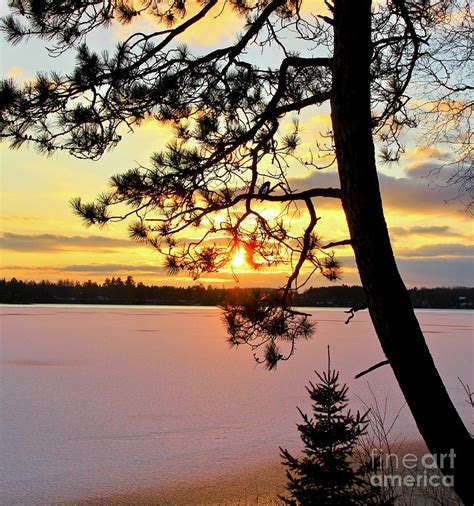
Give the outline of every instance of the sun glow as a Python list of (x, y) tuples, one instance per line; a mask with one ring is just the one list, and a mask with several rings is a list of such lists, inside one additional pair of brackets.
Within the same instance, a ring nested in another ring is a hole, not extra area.
[(238, 248), (240, 249), (237, 249), (233, 256), (232, 261), (231, 263), (233, 267), (238, 268), (242, 267), (244, 265), (246, 258), (245, 250), (242, 249), (242, 248)]

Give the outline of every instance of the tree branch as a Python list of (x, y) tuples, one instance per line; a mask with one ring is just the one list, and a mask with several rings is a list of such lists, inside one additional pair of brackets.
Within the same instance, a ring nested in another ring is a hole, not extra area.
[(364, 304), (362, 305), (355, 305), (350, 309), (347, 311), (344, 312), (348, 314), (350, 313), (350, 315), (345, 322), (345, 324), (348, 324), (353, 317), (354, 317), (356, 312), (367, 309), (369, 307), (368, 306)]
[(384, 360), (365, 370), (357, 374), (354, 378), (355, 379), (357, 379), (371, 372), (372, 371), (377, 369), (385, 365), (386, 365), (390, 364), (388, 360)]
[(347, 245), (351, 245), (352, 243), (353, 242), (349, 239), (347, 239), (345, 240), (330, 242), (330, 243), (326, 245), (321, 247), (321, 249), (327, 249), (339, 246)]

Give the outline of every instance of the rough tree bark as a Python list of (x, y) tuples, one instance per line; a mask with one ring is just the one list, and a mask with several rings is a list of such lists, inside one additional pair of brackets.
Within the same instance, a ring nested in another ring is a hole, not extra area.
[(335, 0), (334, 25), (335, 38), (334, 43), (333, 90), (331, 100), (331, 110), (343, 205), (361, 280), (367, 296), (368, 307), (377, 335), (420, 432), (432, 454), (448, 454), (452, 448), (455, 454), (453, 469), (447, 459), (442, 472), (454, 476), (454, 489), (465, 504), (474, 504), (474, 495), (471, 472), (474, 449), (473, 440), (451, 401), (434, 363), (413, 310), (407, 290), (397, 269), (384, 216), (378, 180), (373, 140), (371, 129), (370, 92), (371, 23), (370, 16), (371, 0)]

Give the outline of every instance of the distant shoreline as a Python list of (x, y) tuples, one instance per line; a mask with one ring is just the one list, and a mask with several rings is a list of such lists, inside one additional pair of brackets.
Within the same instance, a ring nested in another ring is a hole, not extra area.
[[(112, 302), (110, 303), (101, 303), (91, 302), (87, 303), (75, 302), (57, 302), (45, 303), (41, 302), (27, 303), (8, 303), (0, 302), (0, 309), (13, 308), (43, 308), (54, 307), (59, 308), (63, 307), (68, 308), (84, 308), (88, 307), (97, 309), (106, 308), (119, 309), (124, 308), (175, 309), (185, 308), (190, 309), (220, 309), (218, 305), (183, 304), (154, 304), (150, 303), (144, 304), (136, 304), (127, 302), (121, 303)], [(296, 309), (317, 310), (329, 310), (346, 312), (350, 308), (347, 306), (292, 306)], [(428, 312), (446, 311), (473, 312), (474, 308), (444, 308), (440, 307), (434, 308), (424, 308), (414, 307), (415, 311)]]
[[(65, 280), (56, 282), (42, 281), (38, 282), (30, 281), (0, 279), (0, 303), (24, 305), (39, 304), (97, 305), (177, 306), (190, 307), (194, 306), (215, 307), (228, 302), (238, 305), (256, 297), (275, 297), (277, 292), (276, 288), (219, 288), (211, 286), (197, 285), (185, 287), (146, 285), (135, 281), (131, 275), (124, 280), (117, 278), (106, 278), (103, 284), (90, 281), (81, 283), (77, 281)], [(293, 294), (292, 305), (296, 307), (327, 308), (348, 308), (366, 306), (365, 292), (361, 286), (334, 285), (322, 287), (311, 287)], [(413, 307), (419, 309), (474, 309), (474, 287), (439, 287), (437, 288), (410, 288), (409, 292)]]
[[(34, 301), (30, 302), (15, 301), (9, 302), (0, 302), (0, 307), (19, 306), (23, 307), (36, 306), (75, 306), (122, 307), (130, 306), (131, 307), (170, 307), (201, 308), (219, 308), (219, 304), (188, 303), (186, 302), (179, 303), (169, 302), (156, 302), (152, 301), (148, 302), (122, 301), (76, 301), (58, 300), (53, 302)], [(348, 305), (304, 305), (298, 304), (291, 307), (299, 308), (314, 309), (322, 309), (347, 310), (352, 306)], [(441, 306), (431, 307), (425, 307), (413, 305), (413, 308), (419, 310), (449, 310), (470, 311), (474, 310), (474, 306), (462, 307)]]

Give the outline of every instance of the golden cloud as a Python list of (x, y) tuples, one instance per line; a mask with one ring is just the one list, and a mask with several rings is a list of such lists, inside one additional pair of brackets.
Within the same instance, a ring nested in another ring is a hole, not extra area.
[(18, 66), (14, 66), (6, 70), (5, 74), (7, 78), (18, 79), (22, 80), (22, 76), (23, 76), (25, 71), (24, 68)]
[[(220, 43), (231, 42), (236, 38), (238, 31), (242, 29), (245, 23), (245, 19), (233, 10), (231, 6), (226, 2), (221, 2), (209, 11), (206, 16), (177, 37), (178, 42), (205, 47), (212, 46)], [(119, 23), (114, 23), (113, 28), (114, 37), (119, 40), (124, 40), (137, 31), (141, 31), (145, 33), (154, 33), (160, 25), (156, 17), (148, 12), (143, 12), (139, 19), (134, 22), (127, 25), (123, 25)], [(186, 12), (182, 18), (177, 20), (175, 27), (188, 20), (195, 15), (203, 8), (203, 4), (195, 0), (186, 2)]]

